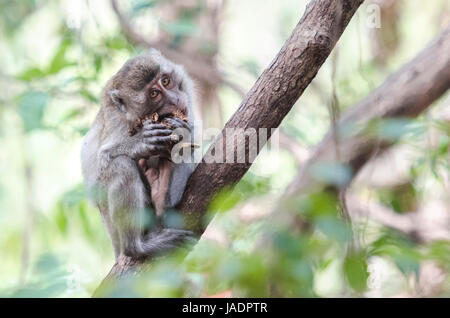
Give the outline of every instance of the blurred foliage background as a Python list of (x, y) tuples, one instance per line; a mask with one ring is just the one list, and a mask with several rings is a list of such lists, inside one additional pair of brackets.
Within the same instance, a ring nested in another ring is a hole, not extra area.
[[(306, 235), (283, 224), (266, 224), (265, 217), (278, 203), (277, 199), (295, 174), (303, 153), (320, 141), (330, 125), (329, 106), (336, 94), (340, 110), (344, 111), (368, 94), (390, 74), (417, 54), (450, 20), (450, 4), (445, 0), (422, 1), (418, 0), (376, 0), (363, 6), (347, 28), (334, 54), (321, 69), (317, 77), (281, 125), (281, 152), (264, 151), (233, 192), (225, 191), (211, 205), (210, 212), (218, 212), (205, 236), (181, 264), (177, 256), (157, 264), (141, 280), (124, 282), (111, 296), (203, 296), (217, 294), (239, 296), (343, 296), (450, 296), (450, 250), (449, 167), (450, 121), (449, 94), (443, 97), (421, 117), (407, 122), (388, 122), (380, 133), (402, 138), (385, 156), (368, 164), (355, 181), (351, 191), (358, 198), (385, 208), (400, 221), (400, 226), (366, 215), (353, 221), (354, 240), (358, 243), (357, 252), (348, 253), (351, 237), (350, 225), (340, 218), (337, 198), (327, 193), (315, 193), (298, 201), (298, 212), (308, 216), (315, 228)], [(113, 264), (113, 251), (97, 210), (86, 201), (81, 175), (79, 157), (81, 141), (98, 111), (102, 86), (129, 57), (148, 49), (127, 39), (109, 0), (24, 0), (16, 1), (0, 0), (0, 175), (0, 297), (89, 297)], [(207, 125), (220, 128), (239, 106), (242, 96), (274, 57), (304, 12), (307, 0), (228, 0), (133, 0), (118, 2), (125, 19), (148, 40), (190, 56), (197, 56), (227, 74), (228, 84), (197, 80), (198, 113)], [(345, 171), (324, 166), (319, 176), (334, 182), (346, 177)], [(374, 3), (381, 9), (381, 28), (370, 28), (371, 10), (366, 6)], [(409, 235), (400, 229), (410, 220), (423, 226), (420, 235)], [(268, 234), (270, 242), (261, 246), (260, 233)]]

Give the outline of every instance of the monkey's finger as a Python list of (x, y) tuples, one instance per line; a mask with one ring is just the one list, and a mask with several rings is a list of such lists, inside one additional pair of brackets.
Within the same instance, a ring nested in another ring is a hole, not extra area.
[(176, 128), (185, 128), (189, 130), (191, 130), (191, 126), (187, 123), (181, 119), (177, 118), (173, 118), (169, 117), (165, 119), (169, 125), (175, 129)]
[(169, 145), (157, 144), (150, 144), (152, 145), (148, 145), (148, 153), (153, 156), (157, 156), (171, 160), (171, 152), (169, 148)]
[(192, 128), (192, 126), (187, 122), (179, 118), (175, 118), (177, 117), (173, 118), (167, 118), (170, 119), (168, 120), (177, 123), (174, 125), (178, 125), (179, 128), (185, 128), (189, 130), (193, 129)]
[(143, 129), (148, 130), (166, 129), (167, 129), (166, 125), (158, 123), (152, 123), (152, 122), (148, 120), (143, 123)]
[(151, 144), (147, 144), (146, 150), (145, 151), (148, 155), (155, 156), (159, 155), (168, 151), (168, 147), (165, 145)]
[(180, 140), (181, 139), (179, 135), (173, 134), (171, 136), (170, 134), (171, 140), (171, 141), (175, 142), (179, 142)]
[(171, 144), (169, 143), (173, 142), (172, 135), (168, 135), (170, 136), (155, 136), (147, 138), (144, 139), (144, 143), (145, 142), (148, 144)]
[(156, 129), (154, 130), (144, 130), (142, 134), (143, 137), (147, 137), (162, 136), (167, 136), (171, 134), (172, 132), (171, 130), (167, 129)]

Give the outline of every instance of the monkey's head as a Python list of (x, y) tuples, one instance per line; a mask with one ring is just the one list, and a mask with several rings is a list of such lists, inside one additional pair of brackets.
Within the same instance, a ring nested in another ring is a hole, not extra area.
[(109, 106), (123, 114), (128, 121), (134, 121), (137, 119), (156, 112), (163, 117), (176, 111), (180, 111), (185, 115), (191, 117), (191, 108), (193, 97), (193, 85), (191, 80), (182, 66), (172, 63), (162, 56), (159, 51), (152, 49), (149, 53), (137, 56), (128, 60), (114, 77), (107, 83), (104, 93), (104, 98), (108, 101), (105, 106)]

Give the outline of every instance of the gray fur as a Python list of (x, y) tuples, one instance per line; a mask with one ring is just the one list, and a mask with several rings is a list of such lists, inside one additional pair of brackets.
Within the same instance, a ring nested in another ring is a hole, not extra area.
[[(150, 103), (145, 92), (146, 84), (162, 72), (170, 72), (174, 81), (179, 85), (179, 98), (188, 109), (189, 120), (193, 121), (193, 85), (183, 68), (167, 60), (155, 49), (148, 54), (138, 56), (127, 61), (121, 69), (107, 84), (104, 90), (102, 106), (91, 128), (84, 139), (81, 152), (82, 170), (86, 186), (90, 199), (96, 204), (100, 211), (114, 248), (116, 258), (121, 254), (137, 258), (147, 258), (171, 249), (189, 240), (191, 232), (170, 228), (162, 228), (157, 224), (152, 205), (149, 186), (138, 166), (138, 159), (157, 156), (167, 150), (168, 132), (158, 124), (145, 124), (142, 130), (131, 137), (128, 132), (137, 119), (158, 109), (162, 105)], [(167, 207), (174, 207), (181, 198), (188, 179), (194, 168), (193, 164), (175, 164), (167, 197)]]

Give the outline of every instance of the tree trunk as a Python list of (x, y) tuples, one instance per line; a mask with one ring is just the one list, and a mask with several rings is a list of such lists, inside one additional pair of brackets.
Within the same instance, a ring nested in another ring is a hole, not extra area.
[[(220, 136), (218, 136), (208, 152), (220, 145), (224, 147), (224, 156), (227, 141), (226, 128), (268, 128), (268, 137), (270, 137), (270, 129), (277, 128), (310, 83), (330, 53), (363, 0), (314, 0), (309, 3), (304, 15), (276, 57), (258, 79), (241, 104), (239, 108), (226, 125)], [(188, 222), (186, 228), (195, 230), (199, 236), (207, 226), (200, 222), (213, 195), (225, 187), (235, 185), (243, 176), (250, 167), (252, 162), (228, 164), (202, 162), (197, 167), (189, 181), (183, 197), (178, 207), (187, 217)], [(94, 296), (99, 296), (105, 288), (125, 273), (135, 273), (141, 270), (144, 263), (120, 257), (117, 262), (94, 294)], [(247, 143), (244, 151), (248, 154), (249, 148)], [(258, 146), (257, 153), (261, 149), (264, 144)], [(233, 142), (234, 136), (228, 136)]]
[[(310, 83), (328, 56), (355, 12), (363, 1), (359, 0), (324, 0), (309, 2), (304, 15), (276, 57), (262, 74), (244, 99), (239, 108), (228, 122), (207, 153), (222, 146), (225, 159), (227, 142), (234, 143), (235, 134), (227, 135), (226, 128), (268, 128), (268, 138), (271, 133), (270, 129), (277, 128)], [(182, 211), (188, 215), (189, 222), (188, 227), (195, 230), (200, 234), (204, 231), (206, 225), (199, 223), (212, 197), (219, 191), (227, 186), (234, 186), (243, 176), (250, 167), (253, 162), (229, 164), (201, 162), (189, 180), (183, 197), (178, 207)], [(246, 142), (245, 153), (249, 153), (249, 146)], [(259, 144), (258, 153), (265, 144)], [(232, 149), (236, 154), (236, 145)]]

